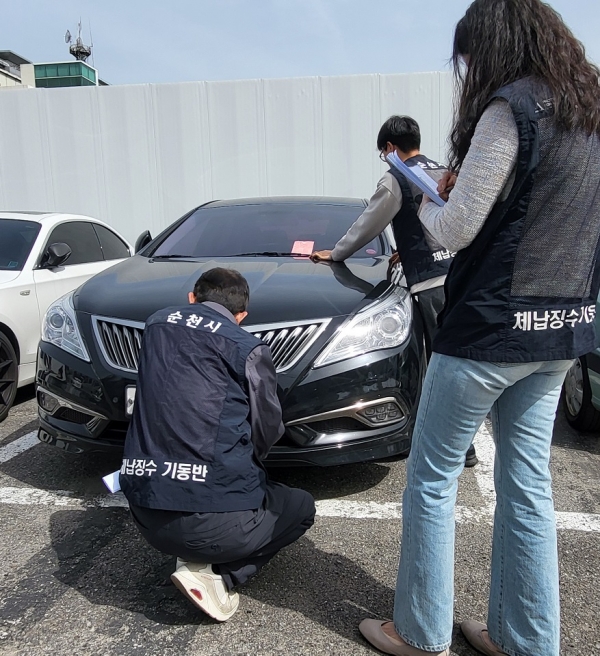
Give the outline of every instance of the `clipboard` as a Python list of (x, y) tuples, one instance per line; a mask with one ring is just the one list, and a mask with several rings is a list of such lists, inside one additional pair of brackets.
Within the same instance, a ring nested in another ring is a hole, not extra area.
[(394, 151), (386, 156), (387, 162), (402, 174), (404, 177), (415, 185), (435, 203), (442, 208), (446, 203), (439, 195), (437, 188), (437, 184), (419, 165), (411, 166), (406, 165), (398, 156)]

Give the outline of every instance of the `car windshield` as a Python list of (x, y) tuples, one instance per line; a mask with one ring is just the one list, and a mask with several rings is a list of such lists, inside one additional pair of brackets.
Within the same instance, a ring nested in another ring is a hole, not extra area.
[(0, 270), (6, 270), (21, 271), (31, 251), (33, 245), (40, 230), (41, 226), (38, 222), (21, 220), (5, 219), (0, 219)]
[[(314, 250), (331, 250), (365, 208), (360, 205), (343, 205), (308, 203), (265, 203), (199, 208), (171, 232), (151, 254), (154, 258), (191, 257), (277, 256), (310, 254)], [(382, 254), (383, 238), (377, 237), (355, 253), (353, 257), (373, 257)]]

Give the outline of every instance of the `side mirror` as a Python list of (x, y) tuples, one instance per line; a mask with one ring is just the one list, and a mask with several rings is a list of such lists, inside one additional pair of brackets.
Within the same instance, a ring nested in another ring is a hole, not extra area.
[(44, 268), (52, 268), (57, 267), (65, 263), (71, 255), (72, 252), (70, 247), (66, 243), (58, 242), (59, 243), (54, 243), (48, 246), (41, 265)]
[(151, 233), (147, 230), (140, 235), (137, 239), (135, 243), (134, 250), (134, 254), (139, 252), (152, 241)]

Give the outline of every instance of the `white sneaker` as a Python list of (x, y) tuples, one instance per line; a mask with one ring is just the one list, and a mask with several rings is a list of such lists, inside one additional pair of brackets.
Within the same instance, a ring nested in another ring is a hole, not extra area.
[(177, 559), (177, 570), (171, 575), (171, 579), (178, 589), (193, 603), (208, 615), (219, 621), (226, 621), (237, 611), (239, 604), (239, 595), (234, 592), (229, 592), (221, 576), (214, 573), (210, 564), (192, 563)]

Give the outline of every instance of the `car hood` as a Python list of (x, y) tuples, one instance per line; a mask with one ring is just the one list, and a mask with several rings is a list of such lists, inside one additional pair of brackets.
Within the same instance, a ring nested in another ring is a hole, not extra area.
[(364, 299), (378, 297), (389, 285), (387, 279), (388, 257), (355, 259), (348, 263), (316, 264), (307, 259), (281, 258), (230, 258), (200, 259), (192, 261), (170, 260), (154, 260), (137, 255), (91, 278), (76, 292), (74, 303), (76, 310), (96, 315), (143, 322), (157, 310), (173, 305), (186, 304), (188, 293), (203, 272), (219, 266), (238, 270), (247, 280), (250, 287), (249, 325), (288, 321), (302, 321), (350, 314)]
[(13, 281), (20, 275), (21, 271), (5, 270), (0, 270), (0, 286), (7, 284)]

